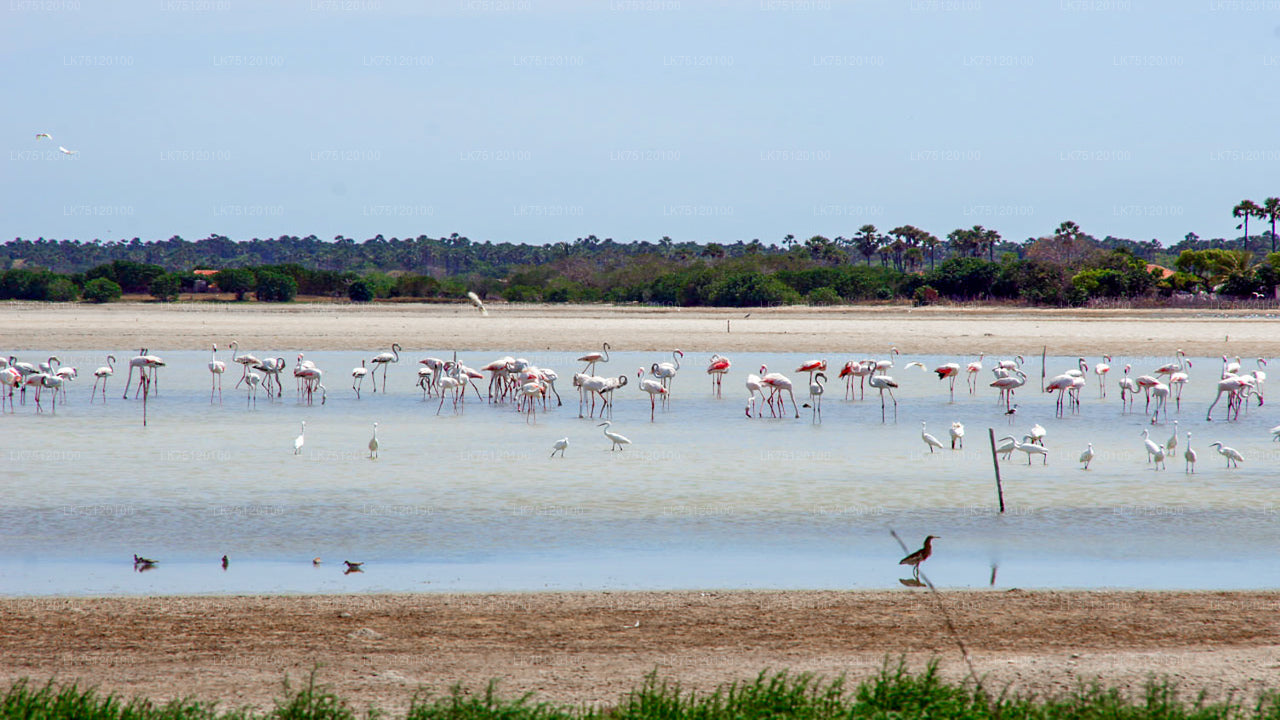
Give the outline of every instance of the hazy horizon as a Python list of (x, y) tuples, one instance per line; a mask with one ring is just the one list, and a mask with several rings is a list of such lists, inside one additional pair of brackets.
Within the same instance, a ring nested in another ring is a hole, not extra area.
[[(475, 241), (549, 243), (592, 234), (620, 241), (777, 242), (784, 236), (850, 236), (866, 222), (886, 230), (908, 223), (943, 237), (954, 228), (982, 224), (1015, 241), (1048, 234), (1063, 220), (1075, 220), (1087, 234), (1175, 244), (1191, 231), (1205, 238), (1238, 238), (1231, 208), (1242, 199), (1280, 195), (1272, 81), (1280, 77), (1280, 0), (1216, 0), (1168, 5), (1124, 0), (1065, 0), (1033, 6), (986, 0), (909, 0), (905, 2), (614, 0), (600, 3), (524, 0), (463, 0), (423, 4), (393, 0), (308, 0), (262, 6), (230, 0), (161, 0), (115, 9), (80, 0), (12, 0), (0, 8), (8, 112), (0, 120), (5, 152), (0, 237), (94, 240), (301, 236), (366, 238), (465, 235)], [(1251, 220), (1251, 235), (1270, 225)]]

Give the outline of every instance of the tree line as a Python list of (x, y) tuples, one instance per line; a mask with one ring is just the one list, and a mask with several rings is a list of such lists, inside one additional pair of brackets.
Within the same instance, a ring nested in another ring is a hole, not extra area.
[[(110, 302), (129, 292), (168, 302), (210, 283), (239, 300), (288, 301), (300, 295), (350, 299), (357, 302), (399, 298), (461, 298), (467, 290), (516, 302), (634, 302), (675, 305), (749, 306), (907, 300), (915, 302), (1005, 300), (1038, 305), (1079, 305), (1097, 300), (1171, 297), (1176, 293), (1213, 293), (1237, 297), (1274, 296), (1276, 286), (1275, 221), (1280, 213), (1280, 199), (1270, 198), (1260, 204), (1247, 200), (1232, 208), (1246, 234), (1234, 240), (1203, 240), (1191, 233), (1168, 249), (1156, 240), (1141, 242), (1108, 236), (1099, 240), (1068, 220), (1048, 234), (1016, 243), (981, 225), (953, 230), (943, 238), (908, 224), (883, 232), (868, 223), (847, 237), (812, 236), (802, 241), (789, 234), (777, 245), (739, 241), (731, 244), (660, 241), (621, 243), (593, 236), (544, 245), (474, 242), (463, 236), (386, 239), (379, 235), (360, 243), (338, 235), (332, 242), (293, 236), (237, 242), (218, 234), (199, 240), (92, 242), (17, 239), (0, 246), (0, 299)], [(1271, 219), (1272, 233), (1260, 236), (1247, 235), (1248, 218)]]

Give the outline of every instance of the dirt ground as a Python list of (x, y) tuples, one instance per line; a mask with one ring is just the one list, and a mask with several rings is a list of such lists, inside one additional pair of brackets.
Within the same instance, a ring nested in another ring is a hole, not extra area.
[(442, 692), (458, 681), (476, 689), (495, 677), (506, 695), (533, 691), (539, 700), (611, 705), (652, 671), (702, 690), (772, 668), (862, 678), (903, 656), (914, 670), (936, 657), (946, 677), (961, 679), (969, 673), (942, 613), (949, 615), (987, 687), (1040, 693), (1064, 691), (1096, 678), (1138, 692), (1151, 676), (1172, 678), (1189, 694), (1205, 689), (1212, 698), (1252, 696), (1265, 686), (1280, 686), (1280, 592), (945, 592), (905, 589), (895, 592), (627, 592), (418, 595), (0, 599), (0, 683), (17, 678), (80, 680), (117, 693), (162, 699), (185, 695), (218, 700), (224, 705), (270, 707), (287, 675), (296, 682), (318, 666), (321, 680), (360, 707), (370, 704), (389, 710), (403, 710), (417, 689)]
[(882, 357), (893, 344), (903, 353), (953, 353), (959, 356), (1033, 354), (1043, 350), (1058, 355), (1172, 356), (1179, 347), (1194, 356), (1240, 355), (1246, 358), (1280, 354), (1279, 312), (1235, 310), (1074, 310), (1010, 308), (868, 306), (824, 308), (802, 307), (735, 309), (592, 305), (492, 305), (485, 317), (468, 305), (398, 304), (121, 303), (103, 305), (0, 302), (5, 331), (0, 351), (45, 350), (103, 350), (121, 353), (147, 347), (153, 351), (206, 349), (215, 342), (224, 347), (236, 338), (242, 350), (381, 350), (398, 341), (405, 349), (448, 349), (511, 352), (540, 350), (589, 352), (607, 341), (617, 351), (683, 350), (701, 352), (843, 352)]

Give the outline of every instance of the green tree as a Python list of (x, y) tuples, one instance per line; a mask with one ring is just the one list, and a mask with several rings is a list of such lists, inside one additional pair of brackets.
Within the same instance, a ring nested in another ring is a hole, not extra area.
[(1244, 234), (1244, 242), (1246, 248), (1249, 236), (1248, 223), (1250, 217), (1256, 217), (1261, 218), (1265, 217), (1264, 209), (1251, 200), (1245, 199), (1233, 207), (1233, 217), (1239, 218), (1243, 218), (1243, 223), (1237, 226), (1237, 230), (1243, 228)]
[(289, 302), (295, 298), (297, 291), (297, 282), (290, 276), (284, 273), (276, 271), (264, 271), (257, 274), (256, 295), (258, 301), (273, 302)]
[(46, 300), (56, 302), (66, 302), (76, 300), (79, 295), (80, 291), (79, 287), (67, 277), (62, 275), (57, 275), (48, 284), (46, 290)]
[(1271, 228), (1271, 252), (1274, 254), (1277, 250), (1276, 225), (1277, 219), (1280, 219), (1280, 197), (1270, 197), (1265, 199), (1262, 208), (1265, 218), (1269, 219)]
[(85, 300), (98, 303), (114, 302), (122, 297), (123, 291), (119, 284), (107, 278), (101, 277), (89, 280), (86, 284), (82, 294)]
[(177, 299), (181, 289), (181, 283), (180, 276), (174, 273), (166, 273), (153, 279), (148, 286), (149, 293), (154, 297), (163, 302), (169, 302)]
[(351, 301), (361, 303), (371, 302), (374, 298), (374, 291), (371, 285), (364, 280), (356, 280), (349, 285), (348, 290), (348, 296)]
[(864, 257), (867, 266), (871, 267), (871, 259), (877, 252), (881, 244), (881, 238), (875, 225), (871, 224), (864, 224), (854, 236), (854, 242), (858, 252)]
[(234, 293), (236, 301), (243, 301), (246, 294), (254, 289), (257, 281), (253, 272), (245, 268), (230, 268), (219, 271), (214, 277), (214, 281), (222, 292)]

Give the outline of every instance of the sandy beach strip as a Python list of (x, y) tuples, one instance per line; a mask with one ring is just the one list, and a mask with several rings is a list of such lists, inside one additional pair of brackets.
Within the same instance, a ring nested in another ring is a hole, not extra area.
[(242, 349), (371, 350), (398, 342), (409, 350), (434, 348), (494, 352), (542, 350), (586, 353), (607, 340), (616, 351), (668, 351), (677, 347), (689, 352), (825, 352), (880, 356), (893, 344), (905, 354), (1003, 355), (1039, 353), (1044, 348), (1051, 355), (1171, 356), (1178, 347), (1195, 356), (1237, 355), (1270, 357), (1280, 354), (1279, 312), (1232, 310), (1081, 310), (939, 306), (915, 308), (900, 306), (792, 307), (740, 309), (650, 307), (646, 306), (492, 304), (486, 318), (463, 304), (213, 303), (116, 303), (107, 305), (1, 302), (4, 353), (28, 350), (195, 350), (237, 339)]
[(76, 679), (128, 696), (140, 694), (159, 699), (188, 696), (266, 707), (278, 696), (286, 673), (296, 681), (318, 666), (321, 680), (349, 699), (389, 709), (405, 708), (415, 689), (443, 692), (458, 681), (475, 688), (495, 677), (509, 696), (532, 690), (539, 699), (564, 703), (611, 704), (651, 671), (703, 690), (771, 668), (864, 678), (902, 656), (914, 670), (936, 657), (946, 677), (960, 679), (968, 673), (938, 603), (954, 622), (988, 688), (1041, 692), (1066, 691), (1095, 678), (1137, 692), (1151, 676), (1172, 678), (1189, 694), (1204, 690), (1216, 698), (1256, 694), (1263, 686), (1280, 686), (1280, 618), (1277, 592), (954, 591), (935, 596), (924, 590), (862, 592), (807, 591), (649, 592), (110, 598), (0, 598), (0, 679)]

